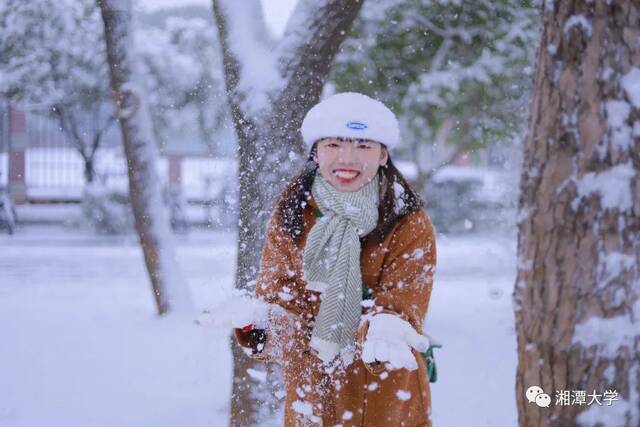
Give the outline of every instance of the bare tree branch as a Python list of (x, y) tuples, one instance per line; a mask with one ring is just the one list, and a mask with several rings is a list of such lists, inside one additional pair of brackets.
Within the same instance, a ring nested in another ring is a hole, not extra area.
[[(440, 169), (451, 164), (463, 154), (469, 150), (472, 142), (471, 134), (468, 129), (469, 125), (467, 120), (463, 120), (463, 125), (462, 138), (461, 142), (457, 144), (455, 149), (445, 160), (441, 162), (435, 167), (426, 172), (424, 176), (425, 181), (429, 181)], [(444, 144), (448, 135), (452, 129), (453, 123), (456, 123), (454, 118), (449, 125), (445, 127), (446, 122), (440, 127), (435, 139), (437, 143)], [(442, 138), (442, 141), (438, 140)]]
[(75, 122), (71, 120), (69, 113), (66, 112), (66, 108), (60, 104), (53, 107), (53, 112), (59, 123), (63, 131), (70, 137), (71, 141), (79, 152), (82, 157), (86, 160), (85, 146), (84, 141), (80, 136), (76, 127)]
[(110, 115), (103, 125), (95, 134), (92, 143), (90, 151), (90, 158), (93, 158), (100, 145), (104, 132), (106, 132), (116, 120), (115, 115)]
[[(462, 120), (462, 141), (458, 143), (452, 153), (449, 154), (446, 159), (439, 162), (434, 166), (424, 164), (421, 160), (420, 150), (421, 145), (418, 141), (411, 145), (411, 151), (413, 156), (416, 161), (417, 175), (414, 183), (416, 192), (422, 194), (428, 183), (437, 172), (446, 166), (451, 164), (461, 155), (470, 149), (472, 139), (469, 130), (468, 119)], [(437, 131), (432, 145), (435, 147), (444, 147), (455, 124), (461, 120), (456, 117), (448, 117), (440, 126)]]

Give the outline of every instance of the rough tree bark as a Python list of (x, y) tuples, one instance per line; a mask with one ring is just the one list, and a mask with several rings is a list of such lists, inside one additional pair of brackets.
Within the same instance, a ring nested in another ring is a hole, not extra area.
[[(518, 273), (513, 297), (517, 324), (518, 363), (516, 389), (520, 426), (640, 426), (640, 56), (640, 3), (636, 0), (547, 0), (544, 7), (543, 31), (537, 57), (532, 105), (524, 158), (519, 206)], [(552, 398), (549, 408), (540, 407), (524, 398), (529, 386), (539, 386)], [(610, 406), (602, 400), (606, 391), (617, 391), (618, 399)], [(576, 391), (586, 391), (586, 402), (580, 405)], [(570, 401), (562, 401), (562, 391), (569, 391)]]
[(150, 278), (154, 297), (159, 316), (170, 312), (192, 312), (192, 304), (188, 289), (176, 262), (169, 218), (162, 201), (160, 182), (156, 169), (158, 154), (157, 145), (153, 138), (150, 116), (141, 87), (136, 84), (135, 62), (131, 52), (132, 35), (131, 26), (132, 13), (130, 0), (98, 0), (105, 29), (105, 36), (110, 75), (111, 86), (128, 166), (129, 194), (135, 220), (135, 227), (140, 239), (146, 265)]
[[(305, 158), (299, 129), (306, 112), (318, 101), (333, 60), (339, 48), (362, 5), (362, 0), (336, 0), (325, 2), (300, 0), (289, 22), (283, 39), (273, 52), (263, 45), (266, 32), (259, 1), (253, 0), (240, 3), (229, 0), (213, 0), (213, 9), (222, 50), (227, 97), (239, 143), (239, 213), (236, 288), (252, 290), (258, 270), (266, 223), (275, 198), (285, 182), (301, 164), (296, 164), (296, 159)], [(250, 389), (256, 386), (248, 381), (246, 371), (256, 364), (237, 347), (232, 337), (231, 344), (234, 355), (234, 378), (231, 408), (231, 426), (248, 426), (257, 422), (259, 399)], [(273, 55), (273, 71), (269, 60), (251, 64), (250, 56), (260, 57), (253, 51), (247, 52), (243, 43), (252, 32), (254, 50), (262, 45), (267, 57)], [(277, 77), (257, 88), (255, 80), (267, 80), (272, 73)]]

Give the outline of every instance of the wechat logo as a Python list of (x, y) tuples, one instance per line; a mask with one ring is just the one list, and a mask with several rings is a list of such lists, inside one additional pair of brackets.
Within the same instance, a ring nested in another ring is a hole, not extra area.
[(537, 386), (532, 386), (527, 389), (525, 394), (527, 399), (529, 403), (534, 403), (541, 407), (549, 407), (551, 402), (551, 398), (548, 394), (544, 393), (544, 391), (541, 387)]

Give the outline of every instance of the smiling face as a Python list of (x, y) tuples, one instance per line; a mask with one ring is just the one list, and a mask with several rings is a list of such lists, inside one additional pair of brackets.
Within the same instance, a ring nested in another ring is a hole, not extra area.
[(356, 191), (376, 176), (379, 166), (386, 164), (388, 156), (387, 150), (378, 142), (363, 140), (340, 140), (333, 138), (327, 138), (318, 142), (316, 160), (319, 165), (319, 170), (321, 174), (332, 186), (341, 191)]

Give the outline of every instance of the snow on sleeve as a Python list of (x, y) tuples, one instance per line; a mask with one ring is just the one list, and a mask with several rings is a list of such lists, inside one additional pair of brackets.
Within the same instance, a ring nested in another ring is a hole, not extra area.
[(282, 291), (278, 291), (277, 294), (279, 298), (283, 301), (287, 302), (292, 300), (296, 297), (290, 293), (291, 289), (287, 286), (283, 286)]
[(298, 413), (305, 415), (309, 415), (313, 414), (312, 406), (311, 403), (305, 401), (297, 400), (292, 403), (293, 410)]
[(407, 257), (411, 257), (415, 259), (420, 259), (424, 256), (424, 252), (425, 253), (423, 248), (418, 248), (414, 250), (412, 254)]
[(404, 390), (399, 390), (396, 392), (396, 396), (399, 400), (404, 401), (406, 401), (410, 399), (411, 397), (411, 392)]
[(292, 407), (295, 412), (303, 415), (307, 417), (312, 421), (317, 423), (321, 421), (321, 418), (313, 414), (313, 409), (312, 404), (306, 401), (297, 400), (292, 403)]
[(397, 314), (414, 325), (420, 325), (428, 308), (436, 265), (436, 253), (435, 230), (424, 210), (419, 210), (406, 216), (395, 231), (388, 248), (388, 252), (384, 261), (380, 277), (381, 288), (374, 297), (374, 306), (367, 310), (367, 313), (379, 312), (384, 309)]
[(352, 419), (353, 415), (353, 413), (351, 411), (345, 410), (342, 415), (342, 419), (344, 420), (348, 420)]
[(399, 214), (403, 209), (405, 205), (404, 199), (405, 193), (404, 188), (401, 184), (394, 180), (393, 185), (395, 203), (394, 210), (396, 214)]
[(266, 371), (256, 370), (257, 369), (248, 368), (247, 370), (247, 374), (253, 379), (258, 382), (264, 383), (267, 379), (267, 375)]

